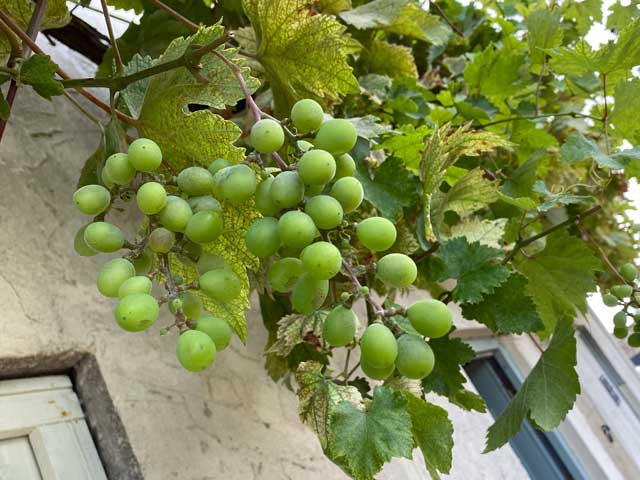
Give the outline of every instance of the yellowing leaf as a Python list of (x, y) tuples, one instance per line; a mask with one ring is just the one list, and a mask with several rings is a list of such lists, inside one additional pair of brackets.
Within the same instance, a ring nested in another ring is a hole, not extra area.
[(418, 76), (417, 69), (411, 49), (408, 47), (391, 43), (381, 40), (373, 40), (369, 45), (369, 47), (362, 52), (362, 59), (367, 65), (370, 72), (388, 76), (394, 78), (410, 77), (415, 78)]

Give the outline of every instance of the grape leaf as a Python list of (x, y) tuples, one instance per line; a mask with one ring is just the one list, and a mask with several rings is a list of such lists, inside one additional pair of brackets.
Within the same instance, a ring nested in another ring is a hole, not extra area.
[(540, 212), (545, 212), (554, 208), (560, 205), (584, 204), (588, 204), (595, 201), (594, 197), (587, 195), (578, 195), (563, 193), (553, 193), (549, 191), (543, 180), (537, 180), (532, 191), (542, 194), (546, 200), (537, 207)]
[(143, 2), (142, 0), (107, 0), (107, 4), (112, 6), (117, 9), (133, 10), (138, 14), (142, 13), (144, 9)]
[(40, 96), (49, 100), (54, 96), (62, 95), (64, 91), (63, 85), (59, 80), (55, 79), (55, 74), (58, 68), (57, 64), (54, 63), (49, 56), (43, 55), (32, 55), (21, 65), (20, 72), (20, 81), (24, 84), (30, 85)]
[(529, 77), (526, 67), (525, 55), (506, 49), (497, 49), (490, 44), (484, 51), (476, 55), (467, 65), (464, 72), (464, 77), (469, 94), (479, 94), (496, 98), (505, 98), (520, 92), (525, 88), (529, 88)]
[(475, 304), (462, 304), (462, 312), (465, 318), (479, 321), (495, 332), (504, 333), (517, 333), (532, 332), (540, 330), (544, 327), (533, 301), (526, 293), (527, 279), (522, 275), (514, 273), (491, 294), (484, 296), (482, 302)]
[(576, 29), (580, 35), (586, 35), (593, 24), (602, 20), (602, 0), (584, 0), (586, 1), (572, 3), (568, 4), (565, 13), (565, 17), (568, 19), (576, 19)]
[(327, 312), (321, 311), (308, 316), (300, 314), (292, 314), (282, 317), (278, 322), (277, 339), (266, 353), (273, 353), (283, 357), (289, 355), (295, 346), (306, 341), (311, 336), (321, 344), (323, 320)]
[(415, 396), (419, 398), (423, 397), (424, 393), (421, 380), (417, 379), (410, 379), (402, 376), (398, 374), (395, 374), (384, 380), (383, 385), (385, 386), (401, 392), (404, 394), (404, 392), (410, 393)]
[(507, 220), (506, 218), (502, 218), (493, 220), (485, 219), (479, 219), (475, 217), (465, 218), (459, 223), (451, 227), (450, 231), (446, 238), (449, 239), (461, 236), (466, 237), (468, 242), (479, 242), (480, 244), (495, 248), (501, 248)]
[(637, 121), (637, 113), (640, 108), (640, 79), (635, 78), (630, 81), (621, 81), (616, 85), (614, 97), (614, 107), (611, 113), (610, 120), (615, 128), (614, 133), (617, 137), (629, 140), (631, 142), (640, 142), (640, 126)]
[(387, 137), (376, 149), (383, 149), (394, 156), (402, 160), (407, 168), (417, 175), (419, 173), (419, 169), (421, 154), (425, 147), (424, 138), (431, 130), (428, 126), (424, 125), (416, 128), (412, 125), (403, 125), (399, 130), (403, 134)]
[(543, 354), (508, 406), (488, 430), (485, 452), (494, 450), (502, 446), (512, 437), (518, 433), (525, 418), (529, 418), (537, 428), (548, 431), (557, 427), (572, 407), (580, 390), (580, 386), (575, 368), (576, 362), (576, 343), (570, 319), (564, 319), (556, 324), (550, 345)]
[[(120, 93), (121, 97), (130, 113), (135, 118), (139, 118), (151, 77), (146, 78), (130, 84)], [(136, 53), (129, 62), (124, 66), (124, 74), (129, 75), (153, 66), (154, 62), (150, 56), (142, 56)]]
[(559, 11), (553, 11), (545, 7), (536, 9), (531, 12), (526, 21), (527, 25), (528, 34), (527, 38), (530, 52), (530, 61), (532, 65), (540, 65), (545, 62), (546, 54), (544, 50), (561, 46), (563, 37), (563, 33), (561, 25), (561, 15)]
[(353, 124), (356, 129), (357, 135), (360, 137), (368, 139), (374, 139), (382, 135), (393, 132), (393, 128), (389, 125), (381, 124), (379, 118), (373, 115), (367, 115), (363, 117), (353, 117), (348, 120)]
[(457, 237), (445, 243), (438, 251), (438, 256), (444, 264), (444, 269), (439, 273), (438, 282), (453, 278), (458, 281), (452, 292), (452, 297), (454, 301), (466, 303), (477, 303), (481, 301), (484, 295), (493, 293), (496, 287), (504, 283), (511, 273), (509, 269), (496, 260), (503, 254), (500, 250), (482, 245), (478, 242), (469, 243), (465, 237)]
[(352, 403), (347, 401), (340, 402), (335, 409), (331, 419), (331, 433), (328, 449), (331, 458), (347, 466), (355, 480), (373, 480), (375, 474), (380, 470), (384, 463), (394, 457), (412, 458), (413, 440), (411, 430), (411, 421), (407, 408), (407, 402), (401, 393), (387, 387), (376, 386), (373, 393), (373, 400), (364, 411), (354, 407)]
[(622, 5), (622, 2), (617, 2), (610, 6), (609, 11), (610, 12), (607, 18), (606, 25), (607, 29), (612, 30), (620, 30), (640, 16), (640, 11), (638, 8), (639, 3), (638, 0), (632, 0), (629, 5)]
[(348, 10), (352, 8), (351, 0), (316, 0), (317, 7), (320, 12), (325, 13), (336, 15), (341, 11)]
[(611, 155), (607, 155), (603, 153), (594, 141), (585, 137), (578, 132), (571, 135), (562, 146), (560, 150), (561, 160), (566, 163), (572, 163), (584, 160), (593, 159), (601, 168), (624, 169), (630, 160), (629, 156), (621, 152)]
[(404, 77), (417, 78), (418, 74), (414, 58), (411, 49), (405, 46), (374, 39), (362, 53), (362, 61), (365, 62), (370, 72), (394, 78), (402, 78)]

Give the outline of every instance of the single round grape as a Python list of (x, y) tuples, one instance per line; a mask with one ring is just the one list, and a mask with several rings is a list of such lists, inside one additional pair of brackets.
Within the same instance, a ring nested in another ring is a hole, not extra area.
[(93, 249), (88, 245), (84, 239), (84, 234), (85, 230), (88, 225), (85, 225), (78, 230), (74, 238), (74, 249), (79, 255), (87, 257), (96, 255), (98, 252)]
[(361, 361), (375, 368), (387, 368), (395, 363), (398, 352), (398, 347), (397, 342), (392, 332), (385, 326), (379, 323), (375, 323), (367, 327), (360, 341), (361, 357)]
[(292, 257), (286, 257), (278, 260), (272, 264), (268, 274), (268, 280), (271, 287), (274, 291), (285, 293), (290, 292), (300, 276), (303, 274), (302, 260)]
[(136, 197), (137, 205), (141, 212), (147, 215), (153, 215), (157, 214), (165, 207), (167, 199), (167, 194), (164, 186), (156, 182), (147, 182), (140, 186), (137, 192)]
[(143, 293), (150, 294), (152, 287), (152, 281), (146, 276), (133, 276), (124, 281), (120, 286), (118, 290), (118, 297), (123, 298), (126, 296), (139, 293)]
[(86, 185), (76, 191), (73, 196), (73, 200), (77, 208), (83, 213), (89, 215), (96, 215), (103, 212), (109, 207), (111, 200), (110, 192), (104, 187), (100, 185)]
[(364, 246), (370, 250), (375, 252), (379, 252), (387, 250), (392, 247), (396, 240), (397, 232), (393, 223), (387, 219), (382, 217), (371, 217), (364, 220), (357, 225), (356, 230), (357, 237)]
[(278, 232), (278, 220), (272, 217), (264, 217), (254, 221), (247, 230), (245, 236), (245, 243), (250, 252), (257, 256), (262, 258), (270, 256), (276, 253), (281, 244)]
[(153, 264), (153, 254), (149, 249), (145, 249), (138, 257), (132, 260), (132, 264), (134, 265), (137, 275), (145, 275), (149, 273)]
[(405, 254), (393, 253), (384, 256), (377, 262), (377, 275), (387, 286), (397, 288), (405, 288), (409, 286), (416, 280), (417, 274), (417, 268), (413, 260)]
[(330, 345), (336, 347), (345, 346), (353, 341), (356, 333), (357, 323), (357, 318), (352, 309), (339, 305), (328, 314), (324, 321), (323, 328), (323, 339)]
[(607, 294), (602, 295), (602, 298), (603, 302), (606, 306), (613, 307), (618, 305), (618, 298), (610, 293), (605, 293)]
[(242, 289), (242, 283), (237, 275), (233, 272), (227, 269), (217, 269), (205, 272), (199, 279), (199, 285), (206, 295), (216, 300), (223, 302), (230, 302), (239, 296)]
[(627, 315), (625, 311), (619, 311), (614, 315), (613, 320), (615, 326), (618, 327), (625, 327), (627, 323)]
[(189, 221), (185, 230), (185, 236), (194, 242), (203, 244), (212, 242), (214, 240), (219, 237), (223, 230), (223, 220), (220, 212), (213, 210), (206, 210), (194, 214)]
[(308, 197), (314, 197), (321, 194), (324, 190), (326, 186), (327, 185), (309, 185), (305, 187), (305, 196)]
[(213, 186), (213, 175), (205, 168), (193, 166), (184, 169), (178, 174), (177, 179), (178, 188), (188, 195), (191, 196), (205, 195), (211, 193)]
[(313, 220), (318, 229), (327, 230), (334, 229), (342, 223), (343, 217), (343, 210), (341, 204), (333, 197), (326, 195), (319, 195), (309, 199), (305, 206), (305, 211)]
[(453, 324), (452, 319), (452, 314), (448, 307), (441, 301), (434, 299), (424, 299), (416, 302), (407, 309), (407, 315), (413, 327), (422, 335), (431, 338), (439, 338), (447, 334), (451, 329)]
[(179, 305), (170, 304), (169, 307), (171, 313), (175, 314), (179, 308), (181, 308), (185, 316), (189, 319), (195, 320), (201, 316), (203, 308), (202, 300), (196, 295), (188, 291), (186, 291), (179, 294), (178, 299), (180, 300)]
[(298, 172), (305, 185), (324, 185), (333, 179), (335, 174), (336, 166), (334, 157), (329, 153), (323, 150), (318, 150), (314, 149), (304, 153), (298, 162)]
[(340, 294), (340, 300), (343, 302), (347, 302), (351, 297), (352, 296), (351, 293), (345, 291)]
[(209, 195), (191, 197), (187, 200), (194, 214), (202, 211), (213, 210), (217, 212), (222, 213), (222, 207), (219, 201), (213, 197)]
[(115, 153), (107, 158), (104, 168), (109, 178), (115, 183), (121, 185), (127, 185), (133, 180), (136, 174), (136, 169), (131, 164), (128, 159), (128, 155), (124, 153)]
[(359, 291), (362, 296), (366, 296), (369, 295), (369, 288), (366, 286), (362, 286)]
[(125, 240), (123, 233), (119, 228), (112, 224), (105, 222), (94, 222), (86, 226), (84, 233), (84, 240), (89, 247), (99, 252), (110, 253), (117, 251), (123, 247)]
[(278, 222), (278, 232), (281, 242), (288, 246), (296, 248), (304, 248), (312, 242), (317, 233), (317, 229), (311, 217), (304, 212), (296, 211), (289, 211), (282, 215)]
[(633, 333), (628, 337), (627, 342), (630, 347), (635, 348), (640, 347), (640, 333)]
[(294, 286), (292, 291), (291, 298), (292, 305), (294, 310), (300, 313), (308, 315), (320, 308), (326, 299), (328, 293), (329, 285), (328, 280), (320, 280), (311, 278), (307, 274), (303, 274), (297, 281)]
[(168, 196), (166, 200), (166, 205), (159, 213), (159, 220), (162, 225), (173, 232), (184, 232), (193, 214), (188, 202), (180, 197), (174, 196)]
[(308, 133), (317, 130), (322, 125), (324, 114), (322, 107), (315, 101), (311, 99), (302, 99), (294, 104), (291, 111), (291, 119), (293, 124), (299, 133)]
[(628, 333), (628, 328), (626, 327), (615, 327), (613, 331), (614, 336), (620, 339), (623, 339), (627, 337)]
[(251, 129), (250, 138), (250, 142), (254, 149), (261, 153), (271, 153), (279, 150), (284, 145), (284, 132), (281, 126), (277, 121), (270, 119), (262, 119), (255, 123)]
[(343, 119), (331, 119), (322, 124), (315, 137), (315, 148), (325, 150), (336, 156), (349, 152), (355, 146), (357, 139), (357, 133), (355, 127), (350, 121)]
[(199, 258), (196, 264), (196, 269), (199, 275), (202, 275), (207, 272), (211, 270), (218, 269), (230, 269), (229, 265), (224, 258), (218, 255), (209, 253), (203, 253)]
[(115, 309), (115, 317), (118, 325), (126, 331), (135, 332), (143, 331), (151, 326), (157, 321), (159, 314), (159, 307), (158, 303), (154, 297), (145, 293), (136, 293), (122, 298)]
[(104, 264), (98, 273), (97, 284), (98, 290), (105, 296), (114, 298), (118, 297), (119, 288), (127, 280), (135, 276), (135, 268), (131, 262), (122, 258), (117, 258), (109, 261)]
[(304, 249), (302, 259), (304, 271), (312, 278), (317, 279), (331, 279), (340, 271), (342, 259), (340, 252), (333, 244), (323, 241), (319, 241), (308, 246)]
[(375, 367), (369, 364), (361, 359), (360, 367), (367, 377), (376, 380), (385, 380), (394, 372), (395, 368), (395, 363), (381, 368)]
[(335, 158), (336, 164), (336, 173), (334, 178), (337, 179), (345, 177), (353, 176), (356, 170), (356, 165), (354, 160), (350, 154), (346, 153), (341, 155), (340, 155)]
[(620, 273), (624, 279), (628, 282), (632, 282), (637, 278), (638, 271), (635, 265), (631, 263), (625, 263), (620, 269)]
[(623, 284), (619, 285), (614, 285), (611, 289), (611, 293), (620, 299), (630, 297), (633, 292), (633, 288), (629, 285)]
[(169, 308), (172, 313), (174, 313), (178, 311), (178, 310), (182, 308), (182, 300), (179, 298), (173, 298), (169, 303)]
[(151, 250), (156, 253), (168, 253), (175, 244), (175, 234), (171, 231), (167, 229), (162, 227), (158, 227), (150, 233), (148, 241), (148, 245)]
[(288, 208), (292, 208), (298, 205), (304, 197), (305, 190), (304, 183), (297, 172), (291, 171), (280, 172), (271, 185), (270, 194), (273, 202), (278, 209)]
[(300, 151), (305, 152), (309, 150), (314, 148), (314, 146), (311, 142), (304, 140), (298, 140), (296, 143), (297, 147)]
[(214, 178), (214, 190), (223, 199), (230, 202), (236, 206), (247, 201), (254, 195), (257, 185), (256, 177), (254, 171), (248, 166), (244, 164), (239, 164), (224, 168), (217, 172)]
[(216, 355), (216, 347), (214, 341), (204, 332), (197, 330), (187, 330), (180, 335), (177, 346), (176, 354), (181, 365), (187, 370), (193, 372), (199, 372), (207, 369), (214, 363)]
[(354, 177), (344, 177), (337, 180), (333, 185), (330, 191), (330, 195), (341, 203), (342, 206), (345, 213), (349, 213), (357, 209), (363, 201), (364, 195), (362, 184)]
[(217, 352), (224, 350), (230, 342), (232, 334), (231, 328), (227, 322), (221, 319), (208, 314), (207, 314), (197, 319), (196, 326), (196, 330), (206, 333), (213, 341), (216, 347)]
[(255, 197), (255, 205), (257, 210), (264, 216), (274, 216), (279, 210), (278, 206), (274, 202), (271, 195), (271, 187), (275, 179), (272, 177), (268, 177), (261, 181), (256, 190)]
[(115, 187), (116, 183), (115, 182), (109, 175), (104, 166), (101, 170), (100, 174), (100, 178), (102, 183), (107, 189), (111, 190)]
[(395, 364), (400, 374), (407, 378), (414, 379), (422, 379), (431, 373), (435, 364), (435, 360), (433, 352), (429, 345), (423, 339), (416, 335), (404, 334), (397, 339), (398, 353)]
[(128, 161), (136, 170), (144, 172), (151, 172), (156, 170), (162, 163), (162, 153), (159, 146), (152, 140), (144, 138), (140, 138), (133, 141), (128, 148)]
[(229, 160), (222, 158), (220, 158), (215, 160), (209, 165), (208, 169), (211, 174), (214, 175), (220, 170), (224, 168), (232, 165), (232, 164)]

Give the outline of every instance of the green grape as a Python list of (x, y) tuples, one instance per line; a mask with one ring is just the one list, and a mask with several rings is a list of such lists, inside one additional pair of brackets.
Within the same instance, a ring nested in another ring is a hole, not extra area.
[(623, 284), (619, 285), (616, 285), (612, 287), (611, 288), (611, 293), (620, 299), (630, 297), (633, 292), (633, 288), (629, 285)]
[(185, 230), (185, 236), (194, 242), (203, 244), (212, 242), (214, 240), (219, 237), (223, 230), (223, 220), (220, 212), (213, 210), (206, 210), (194, 214), (189, 221)]
[(158, 303), (154, 297), (145, 293), (135, 293), (122, 298), (115, 309), (115, 317), (118, 325), (126, 331), (135, 332), (143, 331), (151, 326), (157, 321), (159, 314), (159, 307)]
[(147, 182), (140, 186), (137, 192), (136, 199), (139, 210), (146, 215), (153, 215), (157, 214), (165, 207), (167, 199), (167, 194), (164, 186), (156, 182)]
[(133, 276), (124, 281), (120, 286), (118, 290), (118, 297), (123, 298), (126, 296), (139, 293), (143, 293), (150, 294), (152, 287), (152, 281), (146, 276)]
[(222, 158), (220, 158), (215, 160), (209, 165), (208, 169), (211, 174), (211, 175), (215, 175), (218, 171), (224, 168), (232, 165), (232, 164), (229, 160)]
[(205, 272), (199, 279), (199, 285), (205, 294), (215, 300), (222, 302), (229, 302), (235, 299), (240, 295), (242, 288), (242, 283), (239, 277), (233, 272), (227, 269), (218, 269)]
[(188, 330), (180, 335), (177, 346), (176, 354), (181, 365), (187, 370), (193, 372), (199, 372), (207, 369), (214, 363), (216, 355), (216, 347), (214, 341), (204, 332), (197, 330)]
[(396, 240), (397, 233), (394, 224), (386, 218), (380, 217), (371, 217), (364, 220), (357, 225), (356, 230), (357, 237), (364, 246), (370, 250), (376, 252), (385, 251), (392, 247)]
[(299, 133), (308, 133), (317, 130), (322, 124), (324, 117), (324, 113), (321, 106), (315, 101), (311, 99), (302, 99), (294, 104), (291, 111), (291, 119), (293, 124)]
[(117, 258), (109, 261), (103, 265), (98, 274), (97, 283), (97, 287), (101, 294), (108, 297), (117, 298), (118, 296), (119, 289), (125, 281), (135, 276), (135, 268), (131, 262), (122, 258)]
[(361, 360), (360, 366), (365, 375), (370, 378), (376, 380), (385, 380), (394, 372), (395, 368), (395, 363), (381, 368), (375, 367), (371, 365), (366, 362)]
[(290, 171), (280, 172), (271, 185), (270, 194), (273, 202), (278, 209), (288, 208), (292, 208), (298, 205), (304, 197), (305, 190), (304, 183), (297, 172)]
[(305, 187), (305, 196), (308, 197), (314, 197), (321, 194), (325, 188), (327, 186), (325, 185), (309, 185)]
[(109, 175), (104, 166), (101, 170), (100, 175), (101, 181), (106, 188), (110, 190), (111, 190), (115, 187), (116, 183), (115, 182)]
[(198, 213), (202, 211), (212, 210), (217, 212), (222, 213), (222, 207), (219, 201), (213, 197), (209, 195), (205, 195), (201, 196), (189, 197), (188, 202), (194, 214)]
[(257, 210), (264, 216), (274, 216), (279, 210), (278, 206), (274, 202), (271, 195), (271, 187), (275, 179), (272, 177), (268, 177), (261, 181), (256, 190), (255, 197), (255, 205)]
[(435, 360), (433, 352), (429, 345), (419, 336), (406, 334), (399, 337), (397, 342), (398, 348), (398, 353), (395, 364), (400, 374), (407, 378), (414, 379), (421, 379), (430, 374), (433, 369), (435, 364)]
[(94, 222), (86, 226), (84, 233), (84, 240), (89, 247), (99, 252), (110, 253), (117, 251), (123, 247), (125, 240), (124, 236), (120, 229), (114, 225), (106, 222)]
[(359, 291), (362, 296), (366, 296), (369, 295), (369, 288), (366, 286), (362, 286)]
[(170, 301), (169, 306), (170, 311), (174, 313), (178, 311), (180, 309), (182, 309), (182, 300), (179, 298), (175, 298)]
[(628, 337), (627, 341), (629, 346), (633, 348), (635, 348), (640, 347), (640, 333), (633, 333)]
[(224, 168), (217, 172), (214, 178), (214, 190), (219, 196), (235, 205), (238, 205), (247, 201), (254, 195), (257, 185), (256, 177), (254, 171), (248, 166), (244, 164), (239, 164)]
[(104, 170), (106, 171), (108, 178), (112, 180), (115, 183), (121, 185), (127, 185), (133, 180), (136, 174), (136, 170), (130, 163), (128, 159), (128, 155), (124, 153), (115, 153), (108, 157), (105, 163)]
[(278, 122), (270, 119), (262, 119), (255, 123), (251, 129), (250, 138), (250, 142), (254, 149), (261, 153), (271, 153), (279, 150), (284, 145), (284, 131)]
[(326, 299), (328, 293), (329, 285), (328, 280), (319, 280), (311, 278), (307, 274), (303, 274), (296, 282), (293, 288), (291, 296), (291, 302), (294, 310), (303, 314), (310, 314), (320, 308)]
[(128, 159), (130, 163), (136, 170), (144, 172), (151, 172), (156, 170), (162, 163), (162, 153), (158, 145), (152, 140), (144, 138), (139, 138), (131, 143), (128, 149)]
[(167, 229), (162, 227), (158, 227), (150, 233), (148, 241), (148, 245), (151, 250), (156, 253), (168, 253), (175, 244), (175, 234), (171, 231)]
[(304, 153), (298, 162), (298, 172), (305, 185), (324, 185), (333, 179), (336, 169), (335, 159), (331, 154), (323, 150), (314, 149)]
[(290, 247), (299, 248), (304, 248), (312, 242), (317, 233), (317, 229), (311, 217), (305, 213), (298, 211), (289, 211), (281, 216), (278, 223), (278, 233), (283, 244)]
[(620, 273), (624, 279), (628, 282), (632, 282), (636, 279), (638, 271), (635, 265), (631, 263), (625, 263), (620, 269)]
[(264, 217), (254, 221), (248, 229), (245, 235), (245, 243), (250, 252), (257, 256), (262, 258), (270, 256), (276, 253), (281, 244), (278, 232), (278, 220), (272, 217)]
[(353, 176), (356, 170), (356, 165), (354, 160), (350, 154), (346, 153), (341, 155), (340, 155), (335, 158), (336, 164), (336, 173), (334, 178), (337, 179), (345, 177)]
[(602, 297), (603, 302), (606, 306), (613, 307), (618, 305), (618, 298), (610, 293), (605, 293)]
[(193, 196), (205, 195), (211, 193), (213, 186), (213, 175), (205, 168), (193, 166), (184, 169), (178, 174), (177, 179), (178, 188), (188, 195)]
[(330, 195), (341, 203), (344, 213), (349, 213), (357, 209), (363, 201), (364, 195), (362, 185), (355, 177), (345, 177), (337, 180), (333, 185), (330, 191)]
[(342, 292), (340, 296), (340, 300), (343, 302), (347, 302), (351, 297), (351, 294), (348, 292)]
[(424, 299), (416, 302), (407, 309), (407, 315), (413, 327), (422, 335), (431, 338), (439, 338), (447, 334), (451, 329), (453, 324), (451, 310), (442, 302), (435, 299)]
[(104, 187), (100, 185), (86, 185), (76, 191), (73, 196), (73, 200), (77, 208), (83, 213), (89, 215), (96, 215), (103, 212), (109, 207), (111, 200), (110, 192)]
[(361, 357), (361, 361), (375, 368), (386, 368), (394, 364), (398, 353), (398, 347), (397, 342), (392, 332), (385, 326), (379, 323), (375, 323), (367, 327), (360, 341)]
[(403, 254), (396, 253), (392, 253), (381, 258), (377, 264), (377, 275), (387, 286), (397, 288), (405, 288), (411, 285), (415, 280), (417, 276), (417, 267), (411, 258)]
[(356, 333), (357, 323), (357, 318), (355, 314), (352, 310), (341, 305), (337, 305), (328, 315), (324, 321), (323, 328), (323, 339), (330, 345), (336, 347), (345, 346), (353, 341)]
[(76, 252), (81, 256), (87, 257), (96, 255), (98, 252), (91, 248), (86, 242), (84, 238), (84, 233), (88, 225), (85, 225), (78, 230), (74, 238), (74, 248)]
[(626, 327), (615, 327), (613, 331), (614, 336), (620, 339), (623, 339), (627, 337), (628, 333), (628, 328)]
[(153, 254), (149, 249), (145, 249), (138, 257), (132, 260), (137, 275), (145, 275), (149, 273), (152, 267), (153, 263)]
[(168, 196), (166, 200), (166, 205), (159, 213), (159, 220), (162, 225), (173, 232), (184, 232), (193, 214), (188, 202), (180, 197), (174, 196)]
[(331, 279), (340, 271), (342, 259), (340, 252), (332, 243), (321, 241), (312, 244), (306, 247), (303, 252), (302, 260), (304, 269), (310, 278), (319, 279)]
[(300, 151), (305, 152), (309, 150), (314, 148), (314, 145), (308, 141), (304, 140), (298, 140), (296, 143), (297, 147)]
[(268, 280), (271, 287), (274, 291), (285, 293), (290, 292), (300, 276), (303, 274), (303, 270), (302, 261), (297, 258), (291, 257), (286, 257), (278, 260), (272, 264), (268, 274)]
[(343, 211), (342, 206), (339, 201), (332, 197), (327, 195), (319, 195), (309, 199), (305, 206), (305, 211), (313, 220), (318, 229), (327, 230), (334, 229), (342, 223), (343, 217)]
[(625, 311), (619, 311), (614, 315), (613, 320), (615, 326), (618, 327), (625, 327), (627, 323), (627, 315)]
[(357, 139), (357, 133), (355, 127), (350, 121), (343, 119), (332, 119), (322, 124), (315, 137), (315, 147), (319, 149), (325, 150), (336, 156), (349, 152), (355, 146)]
[(196, 264), (196, 269), (199, 275), (202, 275), (207, 272), (211, 270), (218, 269), (230, 269), (230, 267), (226, 260), (219, 256), (215, 254), (207, 253), (203, 253), (199, 258)]
[(180, 301), (176, 309), (171, 303), (169, 306), (171, 313), (175, 314), (180, 307), (185, 315), (188, 319), (194, 320), (201, 316), (203, 308), (202, 300), (196, 295), (188, 291), (186, 291), (179, 294), (178, 298)]
[(207, 314), (197, 319), (195, 329), (205, 333), (212, 339), (216, 347), (216, 351), (219, 352), (225, 349), (230, 342), (232, 334), (231, 328), (227, 322), (221, 319), (208, 314)]

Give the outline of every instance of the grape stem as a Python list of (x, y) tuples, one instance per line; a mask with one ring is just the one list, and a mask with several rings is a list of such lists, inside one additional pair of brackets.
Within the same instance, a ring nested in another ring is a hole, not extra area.
[(109, 36), (110, 41), (113, 52), (117, 73), (120, 77), (124, 72), (124, 67), (121, 55), (115, 38), (107, 5), (106, 0), (101, 0), (102, 11)]
[[(355, 287), (358, 294), (360, 294), (363, 287), (354, 271), (350, 265), (342, 258), (342, 265), (348, 276), (351, 280)], [(372, 299), (369, 293), (363, 296), (372, 308), (375, 314), (382, 317), (385, 316), (385, 310)]]
[[(178, 291), (171, 273), (169, 258), (167, 254), (160, 255), (160, 268), (162, 271), (165, 278), (165, 286), (168, 291), (169, 301), (178, 298)], [(178, 308), (175, 314), (175, 324), (179, 331), (181, 333), (187, 329), (187, 325), (186, 318), (181, 308)]]
[(157, 8), (164, 11), (189, 28), (194, 31), (198, 31), (199, 26), (176, 11), (170, 7), (159, 0), (149, 0), (149, 2)]

